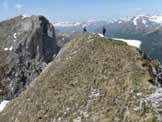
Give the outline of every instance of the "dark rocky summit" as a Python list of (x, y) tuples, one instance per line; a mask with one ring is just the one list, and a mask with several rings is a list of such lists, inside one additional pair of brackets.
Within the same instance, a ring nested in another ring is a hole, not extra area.
[(0, 64), (0, 69), (4, 69), (0, 71), (2, 72), (0, 78), (0, 90), (1, 96), (5, 96), (5, 99), (10, 99), (15, 97), (20, 94), (23, 89), (33, 80), (39, 75), (47, 64), (55, 57), (59, 50), (59, 48), (57, 45), (55, 34), (55, 30), (52, 24), (50, 24), (48, 20), (45, 17), (41, 16), (33, 16), (29, 17), (19, 16), (18, 17), (5, 21), (1, 22), (0, 25), (0, 43), (1, 57), (3, 61), (0, 61), (1, 65)]

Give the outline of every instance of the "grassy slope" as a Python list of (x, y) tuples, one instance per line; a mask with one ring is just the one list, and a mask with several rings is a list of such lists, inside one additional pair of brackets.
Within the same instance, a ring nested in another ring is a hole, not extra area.
[(136, 49), (128, 46), (124, 43), (106, 39), (100, 37), (95, 35), (89, 35), (85, 34), (78, 37), (66, 45), (61, 51), (54, 62), (50, 64), (46, 70), (34, 81), (33, 81), (28, 89), (20, 96), (11, 102), (7, 108), (0, 115), (0, 121), (5, 122), (82, 122), (149, 122), (153, 122), (157, 119), (153, 112), (142, 104), (139, 111), (133, 110), (141, 105), (140, 104), (144, 97), (152, 93), (151, 86), (152, 85), (147, 82), (150, 77), (146, 67), (142, 67), (143, 60)]

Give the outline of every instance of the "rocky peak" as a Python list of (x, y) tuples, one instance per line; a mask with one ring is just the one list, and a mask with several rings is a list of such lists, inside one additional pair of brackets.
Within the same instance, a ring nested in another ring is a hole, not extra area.
[(58, 46), (57, 46), (55, 34), (55, 29), (51, 23), (43, 16), (33, 16), (29, 17), (19, 16), (18, 17), (5, 21), (1, 22), (0, 25), (0, 42), (2, 50), (3, 50), (9, 53), (7, 57), (5, 62), (8, 68), (6, 72), (7, 77), (4, 79), (2, 84), (8, 84), (7, 87), (4, 85), (5, 86), (4, 90), (8, 92), (5, 96), (10, 99), (11, 98), (18, 95), (23, 89), (26, 85), (30, 83), (30, 81), (37, 77), (46, 65), (48, 63), (53, 60), (53, 57), (58, 54), (59, 48)]

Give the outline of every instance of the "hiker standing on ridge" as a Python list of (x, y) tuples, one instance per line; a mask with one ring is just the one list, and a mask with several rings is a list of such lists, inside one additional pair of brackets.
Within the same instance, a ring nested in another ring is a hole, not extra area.
[(103, 26), (102, 33), (105, 37), (106, 31), (107, 31), (105, 27)]
[(83, 33), (87, 32), (87, 30), (86, 26), (83, 26)]

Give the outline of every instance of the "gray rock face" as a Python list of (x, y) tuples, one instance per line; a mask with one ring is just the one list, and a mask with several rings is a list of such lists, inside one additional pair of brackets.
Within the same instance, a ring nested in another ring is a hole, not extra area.
[(5, 59), (5, 65), (2, 65), (6, 67), (7, 67), (5, 71), (5, 77), (1, 80), (1, 84), (4, 84), (2, 88), (3, 93), (2, 95), (6, 97), (8, 99), (15, 97), (20, 94), (23, 89), (34, 79), (40, 74), (43, 69), (57, 54), (59, 50), (59, 48), (57, 45), (55, 34), (55, 29), (52, 24), (50, 24), (48, 20), (45, 17), (41, 16), (33, 16), (24, 18), (23, 16), (20, 16), (0, 23), (0, 39), (1, 49), (9, 53)]

